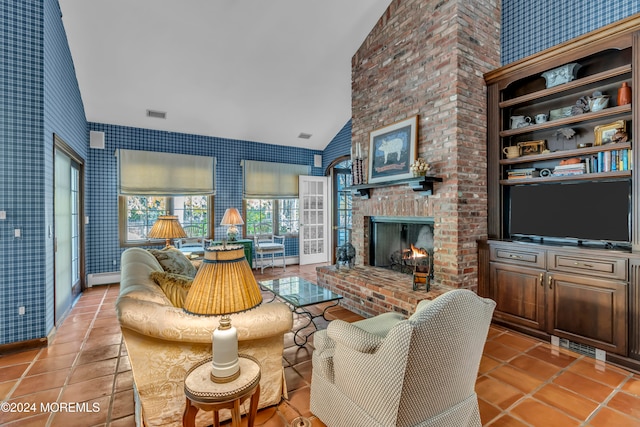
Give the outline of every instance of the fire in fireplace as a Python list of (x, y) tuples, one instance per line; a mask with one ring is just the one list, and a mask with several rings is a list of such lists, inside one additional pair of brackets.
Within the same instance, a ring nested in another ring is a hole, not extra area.
[(425, 284), (428, 289), (433, 273), (433, 218), (415, 217), (389, 217), (371, 216), (369, 220), (369, 246), (370, 250), (369, 257), (369, 264), (375, 266), (389, 269), (414, 276), (414, 289), (421, 283)]

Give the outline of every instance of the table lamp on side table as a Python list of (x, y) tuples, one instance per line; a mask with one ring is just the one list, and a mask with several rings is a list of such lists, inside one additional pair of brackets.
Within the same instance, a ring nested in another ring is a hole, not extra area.
[(243, 225), (244, 222), (240, 214), (237, 209), (232, 207), (227, 209), (221, 221), (220, 225), (228, 225), (227, 236), (229, 241), (233, 241), (237, 240), (238, 230), (237, 225)]
[(259, 305), (262, 301), (262, 294), (244, 254), (244, 245), (223, 245), (205, 248), (205, 258), (195, 277), (185, 301), (184, 310), (189, 313), (199, 315), (222, 315), (219, 326), (213, 333), (213, 357), (211, 377), (212, 381), (220, 383), (234, 381), (240, 374), (238, 356), (237, 330), (231, 324), (229, 315), (251, 309)]
[(154, 238), (166, 239), (166, 248), (171, 247), (170, 240), (177, 238), (186, 238), (187, 236), (179, 221), (177, 216), (173, 215), (161, 215), (154, 224), (148, 234), (148, 238)]

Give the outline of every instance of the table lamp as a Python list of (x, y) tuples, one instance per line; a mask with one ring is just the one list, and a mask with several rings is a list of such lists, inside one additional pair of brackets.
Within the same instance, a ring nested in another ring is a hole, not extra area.
[(205, 248), (205, 257), (194, 279), (184, 303), (184, 311), (192, 314), (209, 316), (221, 315), (219, 327), (214, 330), (212, 340), (213, 356), (211, 378), (214, 382), (223, 383), (232, 381), (240, 376), (240, 371), (238, 359), (238, 345), (236, 328), (231, 325), (230, 314), (246, 311), (259, 305), (262, 301), (262, 296), (258, 285), (244, 254), (244, 245), (222, 245)]
[(238, 234), (238, 230), (237, 225), (243, 225), (244, 222), (240, 214), (236, 208), (228, 208), (225, 213), (220, 224), (223, 225), (229, 225), (227, 236), (229, 241), (235, 241)]
[(177, 216), (171, 215), (160, 215), (148, 234), (148, 238), (162, 238), (166, 239), (166, 244), (165, 248), (171, 247), (170, 240), (176, 238), (186, 238), (187, 234), (186, 233), (180, 224)]

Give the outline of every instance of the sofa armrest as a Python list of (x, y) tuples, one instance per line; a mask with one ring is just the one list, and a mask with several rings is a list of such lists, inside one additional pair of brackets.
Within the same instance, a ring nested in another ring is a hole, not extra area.
[[(116, 310), (121, 327), (130, 329), (146, 336), (165, 340), (198, 343), (211, 343), (213, 330), (218, 327), (220, 316), (198, 316), (186, 313), (180, 308), (124, 296), (119, 298), (116, 304)], [(285, 333), (291, 329), (293, 323), (292, 314), (288, 307), (282, 302), (265, 303), (250, 311), (230, 316), (232, 325), (236, 327), (239, 341), (263, 338)]]

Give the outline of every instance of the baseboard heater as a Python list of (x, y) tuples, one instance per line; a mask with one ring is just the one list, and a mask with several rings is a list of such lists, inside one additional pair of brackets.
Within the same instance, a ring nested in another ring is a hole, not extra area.
[(120, 271), (116, 272), (107, 272), (91, 274), (88, 274), (87, 279), (87, 286), (90, 287), (97, 285), (112, 284), (120, 282)]

